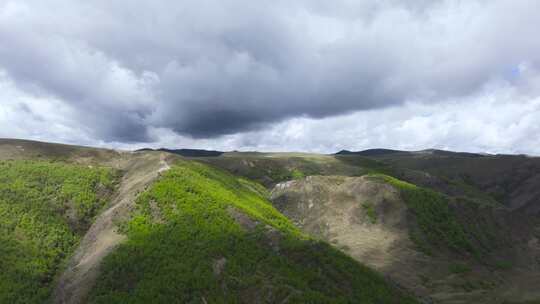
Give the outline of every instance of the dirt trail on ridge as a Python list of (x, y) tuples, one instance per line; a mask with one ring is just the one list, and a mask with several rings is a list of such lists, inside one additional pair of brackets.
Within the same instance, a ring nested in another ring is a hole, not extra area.
[(79, 246), (69, 261), (66, 269), (59, 279), (53, 294), (53, 303), (76, 303), (84, 303), (99, 274), (99, 267), (103, 258), (127, 237), (118, 232), (117, 223), (128, 217), (130, 212), (134, 207), (134, 203), (138, 193), (143, 191), (164, 171), (170, 168), (166, 158), (172, 157), (164, 153), (136, 153), (128, 160), (123, 169), (125, 172), (116, 195), (111, 202), (108, 209), (100, 214), (82, 239)]

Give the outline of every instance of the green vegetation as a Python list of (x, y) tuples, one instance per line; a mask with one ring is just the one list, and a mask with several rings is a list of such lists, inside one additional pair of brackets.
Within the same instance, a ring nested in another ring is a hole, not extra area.
[(446, 191), (450, 193), (454, 193), (455, 196), (459, 196), (462, 200), (466, 200), (468, 204), (473, 204), (481, 206), (495, 207), (499, 207), (502, 205), (490, 195), (476, 188), (474, 184), (471, 180), (470, 176), (466, 175), (463, 177), (448, 177), (443, 174), (437, 172), (436, 176), (445, 183), (447, 188)]
[(365, 172), (365, 174), (371, 174), (382, 173), (390, 175), (394, 175), (396, 172), (394, 168), (384, 162), (365, 157), (356, 155), (336, 155), (335, 158), (347, 164), (362, 168)]
[(469, 265), (461, 263), (454, 263), (449, 266), (449, 271), (452, 273), (458, 274), (467, 273), (472, 271), (472, 269)]
[(262, 186), (196, 162), (181, 161), (164, 174), (150, 189), (139, 196), (135, 213), (126, 225), (127, 241), (105, 259), (101, 276), (89, 299), (91, 303), (292, 303), (415, 303), (414, 299), (403, 295), (384, 281), (382, 277), (326, 244), (306, 237), (265, 199), (265, 191)]
[(104, 168), (94, 168), (58, 163), (26, 161), (2, 161), (0, 167), (0, 303), (43, 303), (49, 296), (52, 282), (64, 259), (69, 256), (78, 242), (82, 233), (88, 226), (96, 214), (105, 203), (114, 186), (115, 176), (113, 170)]
[(372, 203), (368, 202), (364, 202), (362, 205), (362, 207), (364, 210), (371, 223), (374, 224), (377, 222), (377, 214)]
[(294, 169), (291, 171), (291, 175), (293, 179), (301, 179), (305, 177), (304, 173), (298, 169)]
[(271, 155), (262, 154), (257, 156), (244, 154), (233, 156), (198, 159), (198, 161), (210, 164), (223, 169), (236, 175), (242, 176), (258, 182), (269, 188), (280, 182), (289, 180), (302, 178), (306, 176), (317, 175), (330, 175), (359, 176), (365, 174), (366, 170), (355, 165), (330, 156), (304, 157), (297, 156)]
[(429, 189), (423, 188), (397, 179), (387, 175), (379, 174), (373, 174), (370, 176), (381, 179), (399, 189), (405, 202), (416, 217), (416, 223), (417, 221), (420, 234), (412, 230), (411, 238), (418, 246), (423, 251), (429, 254), (433, 245), (442, 245), (458, 252), (467, 252), (476, 255), (477, 253), (471, 243), (464, 227), (457, 219), (456, 215), (449, 207), (449, 199), (444, 195)]
[(507, 270), (512, 268), (513, 266), (512, 262), (508, 261), (504, 261), (500, 260), (501, 261), (496, 261), (494, 266), (498, 269), (501, 270)]

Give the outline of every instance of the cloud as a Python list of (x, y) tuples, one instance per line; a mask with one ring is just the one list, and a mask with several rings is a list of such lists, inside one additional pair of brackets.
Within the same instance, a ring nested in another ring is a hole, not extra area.
[[(21, 95), (69, 110), (70, 124), (96, 142), (123, 143), (160, 142), (165, 134), (202, 140), (237, 136), (246, 139), (250, 133), (272, 128), (297, 119), (341, 119), (351, 113), (371, 113), (389, 108), (402, 108), (411, 103), (443, 109), (459, 99), (476, 98), (489, 107), (489, 89), (500, 85), (511, 87), (518, 99), (505, 101), (518, 108), (537, 97), (539, 92), (540, 40), (535, 39), (540, 23), (540, 4), (534, 0), (460, 1), (333, 1), (283, 1), (262, 2), (246, 1), (188, 0), (179, 2), (155, 1), (134, 4), (130, 1), (19, 1), (2, 0), (0, 6), (0, 68)], [(24, 109), (7, 105), (5, 94), (0, 93), (2, 111), (11, 115), (27, 115)], [(28, 104), (26, 110), (48, 117), (55, 116), (42, 112), (50, 110)], [(352, 119), (349, 129), (363, 123)], [(387, 122), (380, 122), (382, 130)]]
[(429, 104), (413, 102), (400, 106), (358, 112), (320, 119), (304, 118), (293, 118), (273, 125), (269, 128), (221, 137), (217, 139), (195, 140), (181, 136), (164, 129), (153, 131), (159, 134), (160, 141), (152, 145), (155, 147), (169, 146), (207, 148), (227, 151), (235, 149), (246, 151), (303, 151), (325, 153), (333, 153), (342, 149), (359, 150), (380, 147), (407, 150), (417, 150), (433, 148), (471, 152), (540, 154), (540, 139), (537, 135), (540, 131), (540, 97), (530, 98), (511, 86), (502, 84), (494, 88), (488, 88), (472, 96), (452, 100), (442, 104)]
[(60, 100), (53, 98), (37, 98), (18, 89), (15, 85), (5, 74), (0, 71), (0, 95), (1, 99), (0, 114), (0, 138), (8, 137), (13, 138), (32, 138), (38, 140), (53, 140), (57, 142), (94, 144), (95, 140), (89, 135), (90, 131), (86, 128), (78, 123), (75, 118), (75, 111), (67, 106)]

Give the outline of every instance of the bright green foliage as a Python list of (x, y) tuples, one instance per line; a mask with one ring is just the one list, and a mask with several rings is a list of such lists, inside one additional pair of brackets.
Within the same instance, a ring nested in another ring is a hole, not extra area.
[(298, 169), (294, 169), (291, 171), (291, 175), (293, 179), (301, 179), (305, 177), (304, 173)]
[(80, 229), (88, 225), (98, 210), (104, 205), (107, 193), (111, 193), (115, 176), (111, 169), (87, 167), (57, 163), (22, 161), (2, 161), (0, 165), (0, 303), (43, 303), (50, 293), (51, 283), (58, 271), (62, 262), (72, 251), (80, 238)]
[(379, 174), (372, 174), (371, 176), (381, 179), (399, 189), (405, 202), (415, 215), (421, 234), (421, 235), (412, 231), (411, 238), (425, 253), (430, 253), (429, 247), (433, 245), (442, 245), (459, 252), (468, 252), (473, 254), (477, 254), (468, 237), (465, 228), (459, 223), (455, 214), (450, 208), (448, 198), (443, 194), (402, 181), (387, 175)]
[[(138, 197), (136, 213), (127, 225), (128, 240), (105, 259), (101, 276), (90, 298), (91, 303), (277, 303), (285, 302), (292, 303), (416, 303), (413, 299), (404, 296), (390, 286), (377, 274), (326, 244), (312, 240), (303, 235), (265, 199), (266, 191), (259, 185), (198, 163), (182, 161), (170, 169), (147, 191)], [(242, 225), (232, 217), (242, 213), (247, 214), (258, 226)]]

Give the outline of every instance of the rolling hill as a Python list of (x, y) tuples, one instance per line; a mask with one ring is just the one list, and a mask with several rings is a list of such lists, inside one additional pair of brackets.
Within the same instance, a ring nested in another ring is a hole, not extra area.
[(540, 159), (526, 156), (472, 154), (435, 150), (412, 152), (379, 149), (357, 152), (343, 151), (333, 155), (298, 153), (223, 152), (198, 150), (158, 150), (120, 151), (9, 139), (0, 139), (0, 238), (0, 303), (389, 303), (532, 303), (540, 299), (540, 187)]

